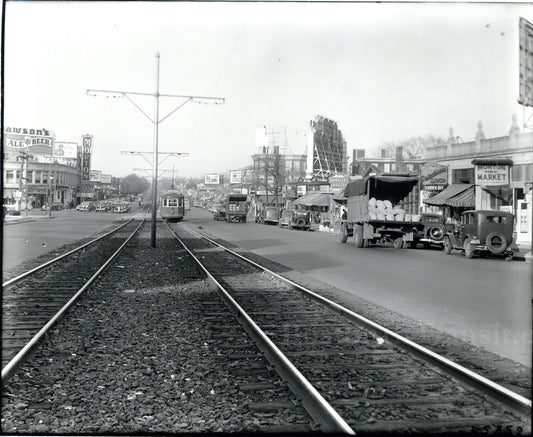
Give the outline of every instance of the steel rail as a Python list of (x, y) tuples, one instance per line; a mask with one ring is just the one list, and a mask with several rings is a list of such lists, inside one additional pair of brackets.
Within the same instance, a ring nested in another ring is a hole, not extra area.
[(32, 338), (9, 362), (2, 370), (1, 375), (1, 381), (4, 385), (25, 360), (51, 328), (61, 319), (70, 308), (114, 259), (137, 232), (144, 223), (144, 218), (139, 225), (126, 240), (97, 271), (76, 293)]
[(215, 284), (221, 296), (230, 309), (236, 316), (238, 321), (252, 338), (271, 364), (285, 381), (291, 389), (301, 400), (304, 407), (315, 420), (323, 427), (323, 431), (351, 434), (356, 434), (337, 412), (279, 349), (244, 310), (206, 268), (167, 223), (171, 232), (204, 272), (211, 282)]
[(134, 219), (130, 219), (122, 225), (117, 228), (110, 231), (105, 234), (90, 241), (77, 248), (74, 249), (49, 261), (26, 272), (9, 280), (2, 284), (2, 288), (12, 285), (27, 277), (34, 273), (43, 269), (68, 256), (105, 237), (119, 230), (123, 227), (130, 223)]
[(362, 324), (366, 327), (378, 332), (415, 352), (424, 359), (428, 359), (433, 363), (463, 380), (490, 394), (494, 397), (527, 415), (531, 415), (532, 402), (531, 400), (507, 388), (452, 361), (373, 321), (326, 298), (283, 276), (266, 268), (200, 233), (182, 224), (189, 231), (200, 236), (211, 243), (295, 287), (309, 296), (351, 320)]

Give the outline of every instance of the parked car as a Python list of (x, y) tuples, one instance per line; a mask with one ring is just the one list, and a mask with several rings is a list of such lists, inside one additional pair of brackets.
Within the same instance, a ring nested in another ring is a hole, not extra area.
[(434, 245), (444, 247), (445, 219), (441, 214), (422, 213), (420, 221), (424, 224), (424, 229), (415, 233), (413, 242), (411, 244), (412, 247), (416, 247), (421, 242), (427, 249), (430, 245)]
[(255, 219), (256, 223), (267, 224), (272, 224), (276, 225), (279, 223), (280, 211), (280, 207), (271, 206), (267, 206), (269, 207), (265, 207), (263, 211), (257, 215)]
[(108, 211), (108, 207), (107, 204), (103, 203), (98, 203), (96, 206), (95, 211), (98, 212), (106, 212)]
[[(52, 203), (51, 211), (60, 211), (64, 209), (64, 205), (60, 203)], [(41, 208), (42, 211), (48, 210), (48, 205), (43, 205)]]
[(484, 256), (491, 254), (504, 256), (506, 260), (511, 260), (513, 256), (513, 252), (519, 250), (513, 240), (513, 230), (514, 218), (513, 214), (505, 212), (485, 210), (472, 210), (462, 213), (460, 222), (454, 226), (453, 230), (447, 231), (444, 237), (444, 249), (445, 253), (449, 254), (454, 250), (461, 250), (464, 254), (466, 258), (473, 258), (475, 255)]
[(311, 218), (310, 211), (304, 210), (283, 210), (279, 219), (278, 225), (281, 227), (286, 226), (290, 229), (295, 228), (299, 229), (310, 230), (311, 226)]
[(76, 207), (76, 210), (81, 211), (91, 211), (95, 209), (95, 207), (93, 203), (88, 201), (85, 201)]
[(221, 205), (215, 205), (212, 211), (213, 211), (213, 219), (217, 221), (220, 220), (226, 221), (226, 210), (225, 206)]
[(286, 209), (282, 210), (278, 223), (279, 228), (280, 227), (285, 227), (283, 226), (289, 227), (291, 219), (292, 214), (290, 210), (284, 210)]

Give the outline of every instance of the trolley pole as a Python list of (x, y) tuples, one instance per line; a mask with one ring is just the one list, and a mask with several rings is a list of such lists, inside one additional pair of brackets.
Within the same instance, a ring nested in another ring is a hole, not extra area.
[[(200, 96), (184, 95), (160, 94), (159, 89), (160, 55), (158, 51), (156, 54), (156, 83), (155, 94), (126, 91), (94, 90), (87, 89), (86, 94), (92, 96), (103, 94), (107, 97), (111, 97), (118, 98), (125, 97), (151, 121), (154, 125), (153, 168), (154, 169), (152, 181), (153, 185), (152, 190), (153, 197), (152, 202), (151, 231), (151, 247), (156, 248), (156, 229), (157, 207), (157, 191), (158, 169), (158, 146), (159, 124), (187, 103), (191, 102), (206, 104), (211, 101), (215, 104), (222, 104), (226, 102), (224, 98)], [(151, 96), (155, 98), (154, 111), (155, 115), (153, 119), (142, 110), (130, 97), (130, 95), (138, 95)], [(164, 117), (159, 120), (159, 97), (181, 98), (186, 100), (179, 105)]]

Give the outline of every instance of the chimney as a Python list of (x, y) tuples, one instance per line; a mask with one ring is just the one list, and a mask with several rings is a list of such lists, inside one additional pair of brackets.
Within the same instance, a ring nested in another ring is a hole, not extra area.
[(399, 146), (401, 147), (396, 147), (395, 166), (397, 171), (399, 172), (404, 171), (403, 156), (403, 147)]

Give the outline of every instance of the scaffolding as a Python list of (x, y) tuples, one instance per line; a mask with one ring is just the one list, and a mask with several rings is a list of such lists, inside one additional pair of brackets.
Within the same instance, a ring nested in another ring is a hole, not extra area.
[(337, 174), (346, 174), (347, 168), (347, 144), (343, 137), (342, 133), (338, 128), (337, 123), (317, 114), (314, 121), (309, 122), (313, 137), (313, 162), (311, 179), (327, 179), (331, 176)]

